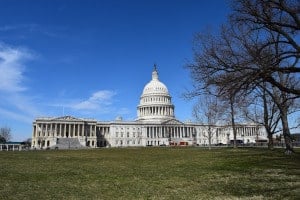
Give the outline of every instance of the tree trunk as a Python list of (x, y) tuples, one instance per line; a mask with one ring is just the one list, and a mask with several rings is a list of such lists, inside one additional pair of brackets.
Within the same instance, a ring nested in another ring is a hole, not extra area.
[(290, 154), (290, 153), (294, 152), (292, 145), (291, 135), (290, 132), (288, 122), (287, 111), (286, 106), (284, 106), (280, 109), (281, 113), (281, 118), (282, 126), (283, 130), (282, 130), (285, 142), (285, 150), (286, 154)]
[(268, 137), (268, 141), (269, 139), (268, 144), (268, 148), (269, 150), (273, 150), (274, 149), (273, 142), (273, 133), (269, 131), (267, 131)]
[(265, 128), (267, 132), (268, 136), (267, 135), (268, 139), (268, 149), (273, 149), (273, 134), (269, 125), (269, 118), (268, 107), (266, 97), (266, 92), (264, 89), (263, 98), (262, 96), (263, 100), (263, 102), (264, 108), (263, 106), (264, 112), (264, 122)]
[(233, 141), (234, 139), (233, 148), (237, 148), (236, 137), (237, 134), (235, 125), (234, 112), (234, 103), (233, 98), (235, 97), (231, 97), (230, 100), (230, 105), (231, 113), (230, 111), (231, 117), (231, 123), (233, 131), (233, 137), (234, 135)]
[(209, 124), (208, 133), (208, 139), (209, 145), (208, 143), (209, 147), (209, 150), (211, 150), (211, 139), (212, 137), (211, 128)]

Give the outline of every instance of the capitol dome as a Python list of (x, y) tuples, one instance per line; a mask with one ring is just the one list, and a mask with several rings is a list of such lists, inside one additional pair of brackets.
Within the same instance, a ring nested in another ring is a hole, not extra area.
[(163, 83), (159, 81), (158, 76), (158, 72), (156, 68), (156, 65), (154, 65), (154, 69), (152, 73), (152, 78), (150, 82), (146, 84), (143, 90), (143, 92), (140, 99), (140, 103), (138, 106), (138, 120), (162, 120), (173, 119), (174, 117), (174, 106), (171, 101), (171, 97), (169, 94), (167, 87)]
[(143, 91), (143, 95), (162, 94), (169, 95), (167, 87), (161, 82), (159, 81), (158, 77), (158, 73), (156, 69), (157, 68), (155, 68), (152, 73), (152, 80), (145, 86)]

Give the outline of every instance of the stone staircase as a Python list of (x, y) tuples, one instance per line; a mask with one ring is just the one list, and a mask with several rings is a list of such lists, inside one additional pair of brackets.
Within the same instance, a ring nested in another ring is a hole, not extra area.
[(59, 138), (56, 145), (50, 148), (57, 149), (79, 149), (88, 148), (80, 144), (79, 140), (76, 138)]

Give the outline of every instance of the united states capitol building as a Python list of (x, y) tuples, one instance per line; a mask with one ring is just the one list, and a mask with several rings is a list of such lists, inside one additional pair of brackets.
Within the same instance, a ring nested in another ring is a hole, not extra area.
[[(32, 148), (55, 148), (59, 149), (72, 148), (84, 148), (88, 147), (92, 148), (103, 147), (133, 147), (156, 146), (185, 146), (190, 145), (205, 146), (209, 144), (209, 137), (212, 145), (221, 144), (230, 144), (233, 140), (233, 131), (231, 126), (227, 125), (218, 125), (210, 126), (203, 124), (188, 122), (182, 122), (176, 119), (171, 97), (166, 86), (159, 79), (158, 72), (155, 65), (152, 75), (152, 79), (144, 87), (137, 109), (137, 119), (134, 121), (123, 121), (120, 117), (112, 121), (100, 121), (92, 119), (75, 118), (71, 116), (55, 117), (48, 117), (36, 118), (33, 123), (32, 142)], [(237, 134), (237, 140), (241, 143), (247, 144), (262, 141), (267, 141), (267, 136), (264, 127), (254, 124), (240, 124), (236, 126)]]

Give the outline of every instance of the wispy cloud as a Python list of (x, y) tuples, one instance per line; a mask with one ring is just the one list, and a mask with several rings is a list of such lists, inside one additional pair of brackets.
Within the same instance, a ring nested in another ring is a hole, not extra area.
[[(26, 23), (24, 24), (12, 24), (8, 25), (0, 26), (0, 32), (8, 33), (18, 33), (17, 34), (18, 39), (19, 38), (25, 38), (35, 33), (43, 35), (47, 37), (56, 38), (61, 38), (67, 36), (63, 33), (68, 29), (64, 26), (45, 26), (40, 24), (30, 23)], [(13, 34), (13, 38), (17, 36), (14, 34)], [(12, 37), (12, 36), (8, 35), (6, 36), (8, 37)]]
[(11, 111), (0, 107), (0, 113), (1, 115), (6, 117), (7, 118), (13, 119), (19, 121), (24, 122), (29, 124), (32, 123), (32, 118), (25, 114), (24, 114), (17, 112)]
[(23, 48), (13, 48), (6, 45), (2, 43), (0, 43), (0, 91), (13, 92), (17, 92), (26, 90), (26, 87), (22, 84), (24, 80), (24, 73), (25, 67), (23, 63), (28, 59), (32, 57), (32, 55), (29, 50), (27, 50)]
[(1, 95), (0, 110), (1, 118), (5, 118), (12, 119), (19, 121), (26, 122), (26, 123), (31, 122), (34, 115), (38, 113), (37, 109), (35, 108), (33, 100), (27, 92), (25, 81), (29, 77), (25, 77), (24, 73), (26, 69), (25, 62), (29, 59), (34, 58), (34, 54), (29, 50), (23, 47), (14, 47), (0, 42), (0, 97)]
[(86, 100), (81, 101), (70, 105), (71, 108), (76, 110), (89, 111), (93, 110), (102, 111), (106, 111), (110, 104), (111, 106), (112, 102), (112, 98), (117, 94), (113, 91), (105, 90), (101, 90), (94, 93)]
[(38, 25), (37, 24), (33, 24), (32, 23), (28, 24), (17, 24), (11, 25), (13, 24), (7, 25), (5, 25), (0, 27), (0, 31), (5, 32), (9, 31), (13, 31), (21, 29), (26, 29), (30, 31), (32, 31), (36, 29), (37, 29)]

